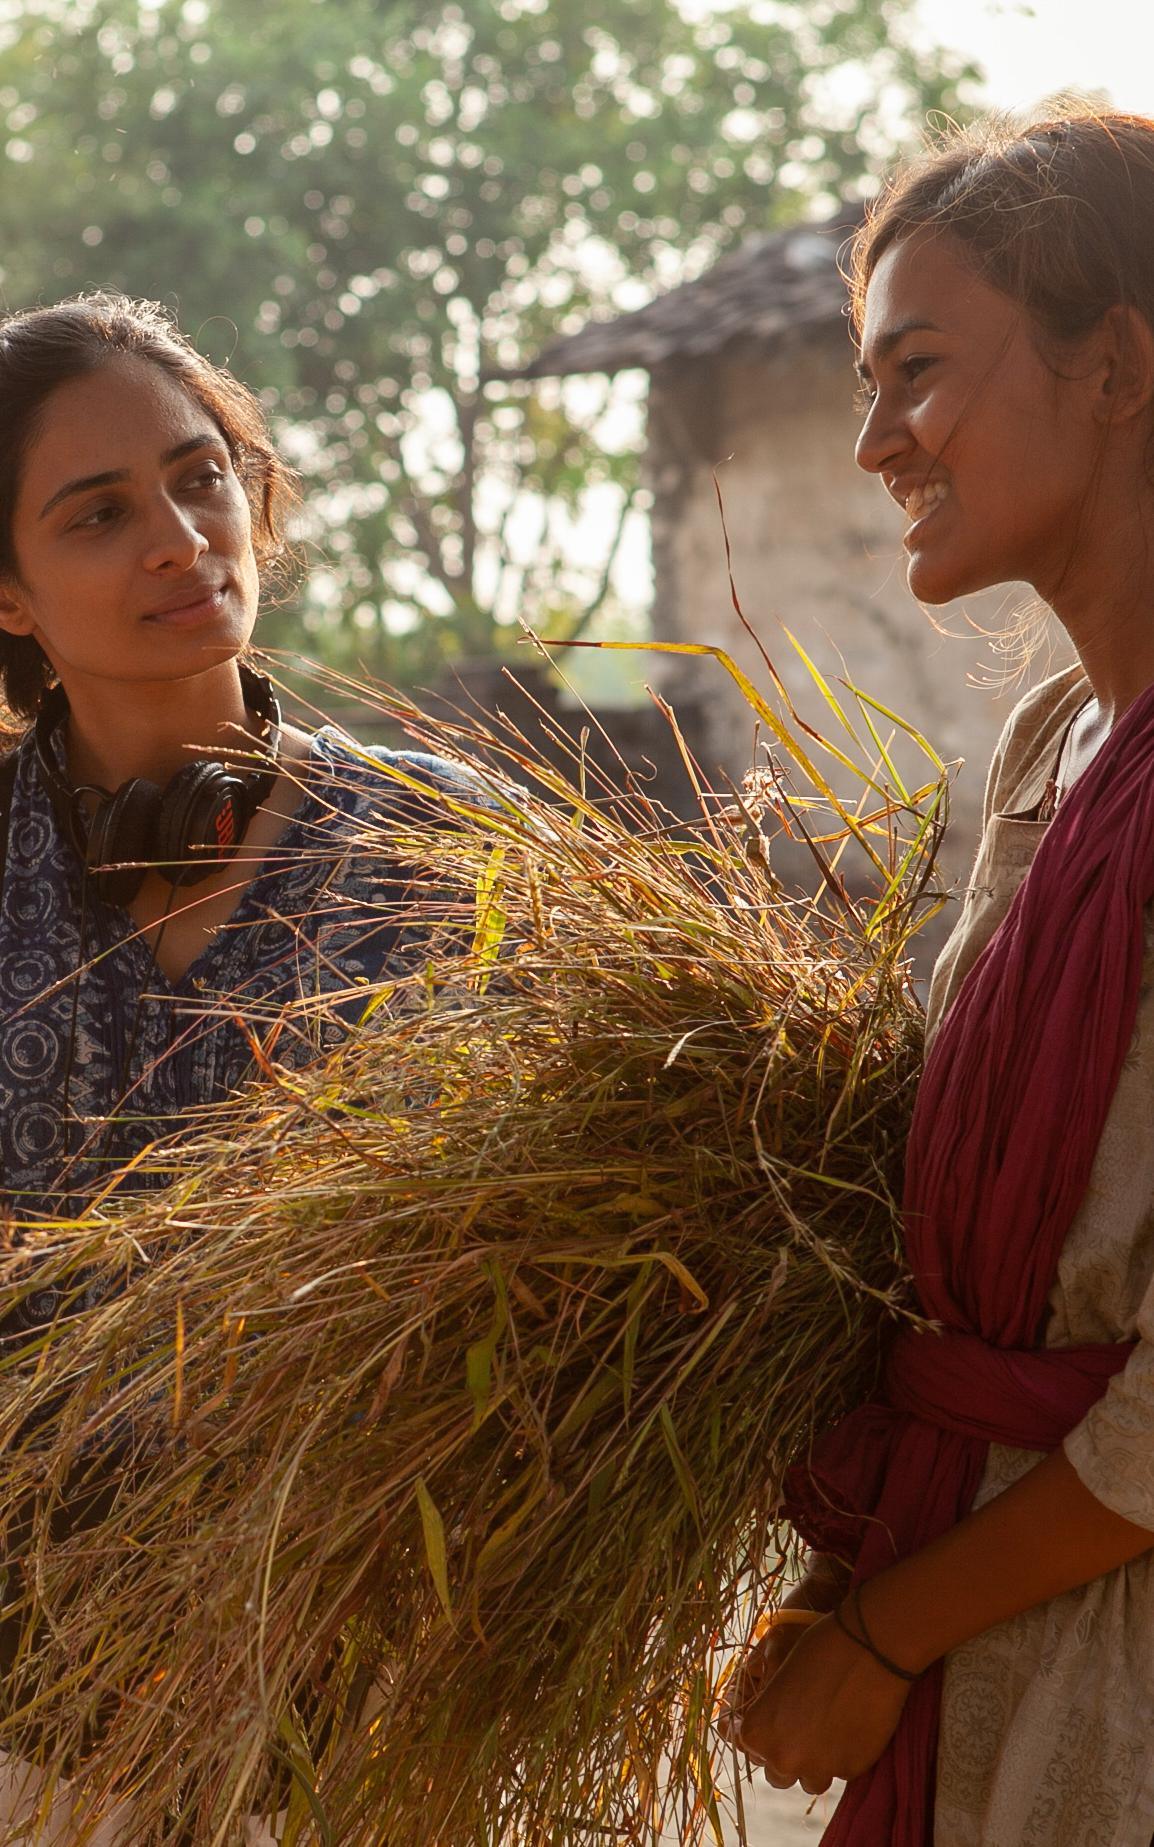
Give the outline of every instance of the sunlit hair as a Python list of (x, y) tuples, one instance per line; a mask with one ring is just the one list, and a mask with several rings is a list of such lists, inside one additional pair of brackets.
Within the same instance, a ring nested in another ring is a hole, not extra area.
[[(52, 306), (18, 312), (0, 321), (0, 581), (22, 587), (20, 564), (14, 542), (13, 517), (27, 455), (38, 434), (53, 393), (66, 383), (93, 375), (105, 365), (129, 356), (159, 367), (185, 389), (219, 428), (252, 509), (254, 550), (266, 584), (287, 572), (292, 561), (285, 525), (298, 500), (296, 477), (275, 450), (260, 401), (240, 380), (199, 353), (160, 304), (99, 291)], [(11, 714), (30, 719), (54, 673), (34, 638), (0, 633), (0, 697)]]
[(860, 328), (867, 285), (883, 253), (900, 239), (919, 232), (946, 233), (981, 279), (1024, 307), (1040, 332), (1058, 342), (1083, 337), (1114, 305), (1132, 306), (1154, 323), (1154, 120), (1116, 113), (1095, 113), (1074, 102), (1047, 119), (1026, 124), (1005, 116), (990, 117), (967, 129), (953, 129), (921, 158), (898, 172), (871, 206), (851, 249), (850, 279), (853, 319)]

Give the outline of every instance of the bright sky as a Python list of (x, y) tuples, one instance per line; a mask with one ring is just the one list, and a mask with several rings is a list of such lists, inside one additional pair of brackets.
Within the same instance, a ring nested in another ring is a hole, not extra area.
[(928, 35), (939, 44), (957, 46), (986, 69), (988, 101), (997, 106), (1029, 106), (1058, 91), (1075, 86), (1080, 90), (1106, 90), (1114, 106), (1136, 113), (1154, 115), (1154, 8), (1145, 0), (986, 0), (917, 0), (917, 9)]

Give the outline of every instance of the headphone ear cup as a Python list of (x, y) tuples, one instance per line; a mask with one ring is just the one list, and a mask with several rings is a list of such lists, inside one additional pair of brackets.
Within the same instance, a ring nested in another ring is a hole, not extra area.
[(199, 883), (219, 866), (239, 841), (243, 828), (244, 781), (212, 761), (199, 761), (186, 766), (170, 782), (163, 794), (155, 840), (155, 857), (161, 872), (175, 886)]
[(113, 796), (99, 805), (89, 825), (86, 847), (86, 869), (93, 882), (95, 893), (104, 902), (121, 905), (129, 903), (139, 889), (145, 874), (144, 864), (121, 865), (121, 862), (150, 862), (154, 852), (154, 839), (162, 798), (158, 785), (139, 777), (126, 782)]

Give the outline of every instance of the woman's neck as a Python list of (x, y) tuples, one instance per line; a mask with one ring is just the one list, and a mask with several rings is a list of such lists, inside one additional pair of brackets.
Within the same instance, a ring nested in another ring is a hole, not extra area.
[(1079, 657), (1106, 725), (1114, 724), (1139, 695), (1154, 683), (1154, 502), (1149, 492), (1099, 494), (1100, 517), (1091, 521), (1079, 536), (1076, 551), (1067, 557), (1055, 583), (1036, 585), (1059, 619)]
[(1064, 625), (1092, 688), (1095, 706), (1107, 733), (1141, 694), (1154, 684), (1154, 586), (1149, 600), (1141, 609), (1099, 610), (1093, 619), (1083, 624), (1064, 619)]
[(71, 781), (114, 790), (131, 778), (143, 777), (162, 785), (199, 755), (227, 757), (245, 751), (243, 734), (258, 735), (245, 705), (238, 664), (233, 660), (202, 674), (173, 682), (124, 683), (63, 678), (70, 711), (65, 737)]

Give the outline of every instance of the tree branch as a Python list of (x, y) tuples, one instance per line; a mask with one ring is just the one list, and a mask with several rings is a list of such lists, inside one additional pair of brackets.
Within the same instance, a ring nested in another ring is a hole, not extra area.
[(474, 581), (477, 543), (476, 508), (475, 504), (477, 464), (476, 433), (479, 405), (478, 396), (474, 393), (457, 399), (455, 406), (464, 459), (455, 492), (462, 542), (462, 577), (470, 595), (476, 590)]
[(429, 503), (420, 495), (405, 466), (399, 441), (390, 440), (385, 443), (386, 454), (398, 469), (402, 491), (397, 500), (398, 509), (409, 518), (415, 529), (420, 550), (424, 553), (430, 574), (445, 590), (455, 605), (459, 605), (469, 583), (461, 573), (453, 572), (446, 563), (438, 534), (432, 519)]
[(490, 612), (495, 620), (500, 605), (501, 596), (510, 566), (510, 561), (507, 548), (507, 532), (510, 519), (517, 500), (516, 493), (508, 499), (502, 513), (496, 532), (493, 536), (496, 552), (496, 569), (493, 592), (490, 601)]

